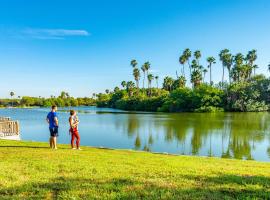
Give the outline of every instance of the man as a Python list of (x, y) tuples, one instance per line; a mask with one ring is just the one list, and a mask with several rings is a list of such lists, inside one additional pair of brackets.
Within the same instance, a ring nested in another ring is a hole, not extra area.
[(50, 133), (50, 137), (49, 144), (50, 142), (50, 147), (54, 149), (58, 149), (57, 148), (56, 138), (58, 137), (58, 119), (56, 111), (57, 111), (57, 106), (54, 105), (53, 107), (52, 105), (51, 112), (48, 113), (46, 120), (48, 122), (49, 126)]

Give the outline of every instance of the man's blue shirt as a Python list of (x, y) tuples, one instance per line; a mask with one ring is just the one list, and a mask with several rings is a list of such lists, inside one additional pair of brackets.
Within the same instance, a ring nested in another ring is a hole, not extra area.
[(57, 113), (55, 112), (49, 112), (47, 116), (47, 118), (49, 121), (49, 128), (53, 128), (57, 127), (56, 123), (55, 122), (55, 118), (57, 118)]

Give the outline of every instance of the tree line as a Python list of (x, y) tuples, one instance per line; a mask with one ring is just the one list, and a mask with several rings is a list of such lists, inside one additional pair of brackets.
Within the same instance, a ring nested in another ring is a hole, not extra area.
[(19, 96), (15, 98), (15, 92), (11, 91), (13, 92), (10, 92), (10, 99), (0, 99), (0, 107), (7, 107), (9, 106), (14, 107), (12, 106), (21, 107), (31, 107), (35, 106), (42, 107), (51, 107), (52, 105), (56, 105), (60, 107), (77, 106), (90, 106), (95, 105), (95, 99), (92, 97), (75, 98), (70, 96), (68, 92), (62, 91), (60, 95), (58, 96), (54, 96), (52, 95), (48, 98), (40, 97), (42, 96), (37, 97), (23, 96), (24, 97)]
[[(241, 53), (233, 54), (227, 49), (221, 50), (218, 55), (218, 59), (212, 56), (206, 57), (206, 66), (201, 65), (202, 55), (201, 51), (197, 50), (193, 52), (187, 48), (179, 55), (179, 68), (176, 72), (176, 77), (166, 76), (163, 80), (162, 87), (159, 86), (159, 76), (151, 73), (151, 63), (147, 62), (143, 63), (140, 68), (136, 59), (131, 60), (130, 64), (132, 68), (132, 73), (135, 80), (122, 81), (120, 86), (115, 87), (113, 91), (107, 89), (104, 93), (94, 94), (97, 98), (97, 105), (101, 107), (109, 107), (127, 110), (154, 111), (175, 112), (187, 111), (190, 112), (233, 111), (264, 111), (269, 110), (270, 100), (270, 80), (261, 74), (256, 74), (257, 64), (256, 66), (257, 54), (257, 50), (251, 50), (245, 55)], [(221, 79), (218, 83), (214, 83), (213, 78), (213, 68), (216, 66), (219, 59), (222, 73)], [(206, 80), (206, 73), (209, 73), (209, 80)], [(189, 78), (190, 86), (186, 83)], [(267, 68), (270, 72), (270, 63)], [(227, 79), (225, 75), (226, 70), (228, 75)]]

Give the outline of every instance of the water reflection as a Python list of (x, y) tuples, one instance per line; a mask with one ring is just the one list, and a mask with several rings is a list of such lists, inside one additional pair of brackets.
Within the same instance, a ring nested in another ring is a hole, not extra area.
[[(176, 143), (181, 150), (173, 153), (212, 156), (217, 156), (225, 158), (230, 158), (245, 159), (252, 160), (255, 156), (258, 160), (266, 155), (270, 158), (269, 132), (270, 130), (270, 115), (267, 113), (218, 113), (212, 114), (186, 113), (184, 114), (173, 114), (139, 115), (129, 115), (125, 118), (126, 120), (116, 123), (117, 128), (122, 127), (129, 137), (135, 135), (134, 148), (149, 151), (158, 151), (162, 149), (158, 147), (162, 142), (171, 143)], [(170, 147), (165, 149), (170, 151)]]

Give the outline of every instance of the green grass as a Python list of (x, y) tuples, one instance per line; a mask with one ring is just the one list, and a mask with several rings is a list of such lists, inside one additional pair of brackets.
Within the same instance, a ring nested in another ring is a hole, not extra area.
[(41, 143), (0, 140), (0, 199), (120, 199), (229, 199), (270, 199), (270, 163), (213, 158), (182, 156), (161, 155), (144, 152), (139, 152), (120, 150), (111, 150), (83, 147), (83, 151), (70, 150), (68, 145), (59, 145), (59, 150), (52, 150), (48, 148), (46, 143)]

